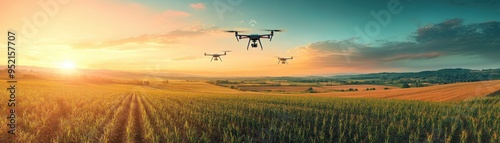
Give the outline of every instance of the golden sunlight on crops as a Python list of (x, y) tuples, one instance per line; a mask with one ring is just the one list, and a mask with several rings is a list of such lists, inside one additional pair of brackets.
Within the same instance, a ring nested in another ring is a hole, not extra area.
[[(443, 85), (412, 89), (398, 89), (375, 91), (364, 91), (348, 93), (284, 94), (253, 92), (245, 92), (197, 81), (171, 81), (167, 84), (152, 83), (148, 85), (114, 84), (102, 84), (78, 82), (36, 80), (27, 80), (18, 83), (16, 136), (1, 136), (0, 140), (13, 140), (19, 142), (311, 142), (382, 142), (390, 140), (396, 142), (418, 142), (427, 141), (450, 142), (500, 142), (500, 117), (497, 113), (500, 109), (500, 100), (496, 97), (473, 98), (487, 95), (492, 90), (499, 90), (500, 81), (491, 81)], [(458, 102), (430, 102), (378, 99), (360, 99), (365, 98), (383, 98), (440, 101), (460, 101)], [(0, 120), (0, 124), (6, 125), (8, 120)], [(0, 130), (7, 130), (7, 126), (0, 126)], [(6, 101), (5, 96), (1, 96), (0, 100)], [(356, 99), (336, 97), (358, 97)]]

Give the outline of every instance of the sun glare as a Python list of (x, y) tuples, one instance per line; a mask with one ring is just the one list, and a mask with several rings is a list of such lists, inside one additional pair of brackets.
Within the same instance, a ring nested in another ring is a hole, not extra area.
[(74, 69), (75, 67), (75, 66), (74, 62), (69, 61), (65, 61), (61, 63), (60, 68), (67, 69)]

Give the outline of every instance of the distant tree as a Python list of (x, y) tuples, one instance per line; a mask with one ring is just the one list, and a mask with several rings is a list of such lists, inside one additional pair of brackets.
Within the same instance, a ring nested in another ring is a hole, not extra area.
[(310, 87), (305, 91), (312, 91), (315, 90), (311, 87)]
[(318, 91), (316, 91), (311, 87), (310, 87), (304, 92), (312, 93), (316, 93)]
[(402, 87), (403, 88), (410, 88), (410, 85), (408, 83), (404, 83)]

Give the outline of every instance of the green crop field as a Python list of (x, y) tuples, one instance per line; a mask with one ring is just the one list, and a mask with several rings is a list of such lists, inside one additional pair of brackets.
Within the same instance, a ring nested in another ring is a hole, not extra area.
[[(273, 94), (253, 92), (244, 92), (200, 82), (189, 82), (173, 81), (163, 86), (140, 86), (121, 84), (106, 84), (72, 83), (53, 81), (32, 80), (18, 82), (16, 137), (0, 135), (0, 140), (12, 140), (18, 142), (468, 142), (500, 142), (500, 97), (483, 97), (451, 102), (440, 102), (405, 100), (357, 98), (340, 98), (328, 96), (315, 96), (288, 94)], [(7, 120), (2, 119), (0, 129), (7, 132)], [(7, 101), (6, 96), (1, 96), (0, 100)]]

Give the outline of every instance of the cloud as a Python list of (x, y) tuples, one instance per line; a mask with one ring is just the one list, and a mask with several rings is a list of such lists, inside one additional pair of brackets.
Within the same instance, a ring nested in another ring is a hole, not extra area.
[(194, 4), (190, 4), (190, 7), (194, 9), (200, 10), (205, 9), (205, 5), (202, 3), (192, 3)]
[(498, 1), (496, 0), (448, 0), (447, 2), (452, 5), (459, 6), (492, 6), (498, 3)]
[(384, 59), (383, 61), (388, 62), (401, 60), (410, 59), (429, 59), (438, 57), (443, 55), (442, 53), (436, 52), (428, 52), (430, 53), (426, 53), (408, 54), (403, 54), (397, 55), (393, 57), (389, 57)]
[(173, 10), (168, 10), (162, 13), (164, 14), (162, 15), (167, 16), (174, 16), (181, 17), (190, 16), (190, 14), (186, 12)]
[(199, 25), (185, 29), (176, 30), (163, 34), (146, 34), (134, 37), (131, 37), (114, 40), (105, 41), (99, 42), (87, 42), (75, 43), (71, 46), (76, 49), (93, 49), (97, 48), (118, 49), (135, 49), (140, 48), (144, 46), (161, 47), (166, 47), (167, 45), (180, 43), (184, 40), (190, 38), (208, 34), (213, 33), (220, 31), (218, 27), (212, 26), (208, 26)]
[[(475, 56), (483, 59), (487, 61), (495, 62), (500, 61), (500, 50), (497, 50), (500, 46), (500, 22), (494, 21), (464, 25), (462, 19), (450, 19), (437, 24), (433, 24), (418, 28), (414, 34), (410, 37), (413, 41), (400, 42), (382, 41), (382, 43), (375, 45), (369, 45), (356, 42), (356, 39), (349, 39), (340, 41), (332, 40), (316, 42), (306, 46), (298, 47), (291, 51), (295, 53), (310, 58), (306, 64), (312, 67), (364, 67), (368, 66), (372, 67), (385, 68), (391, 67), (396, 62), (424, 60), (432, 64), (432, 59), (443, 57), (460, 55), (463, 56)], [(411, 65), (406, 66), (411, 67)]]

